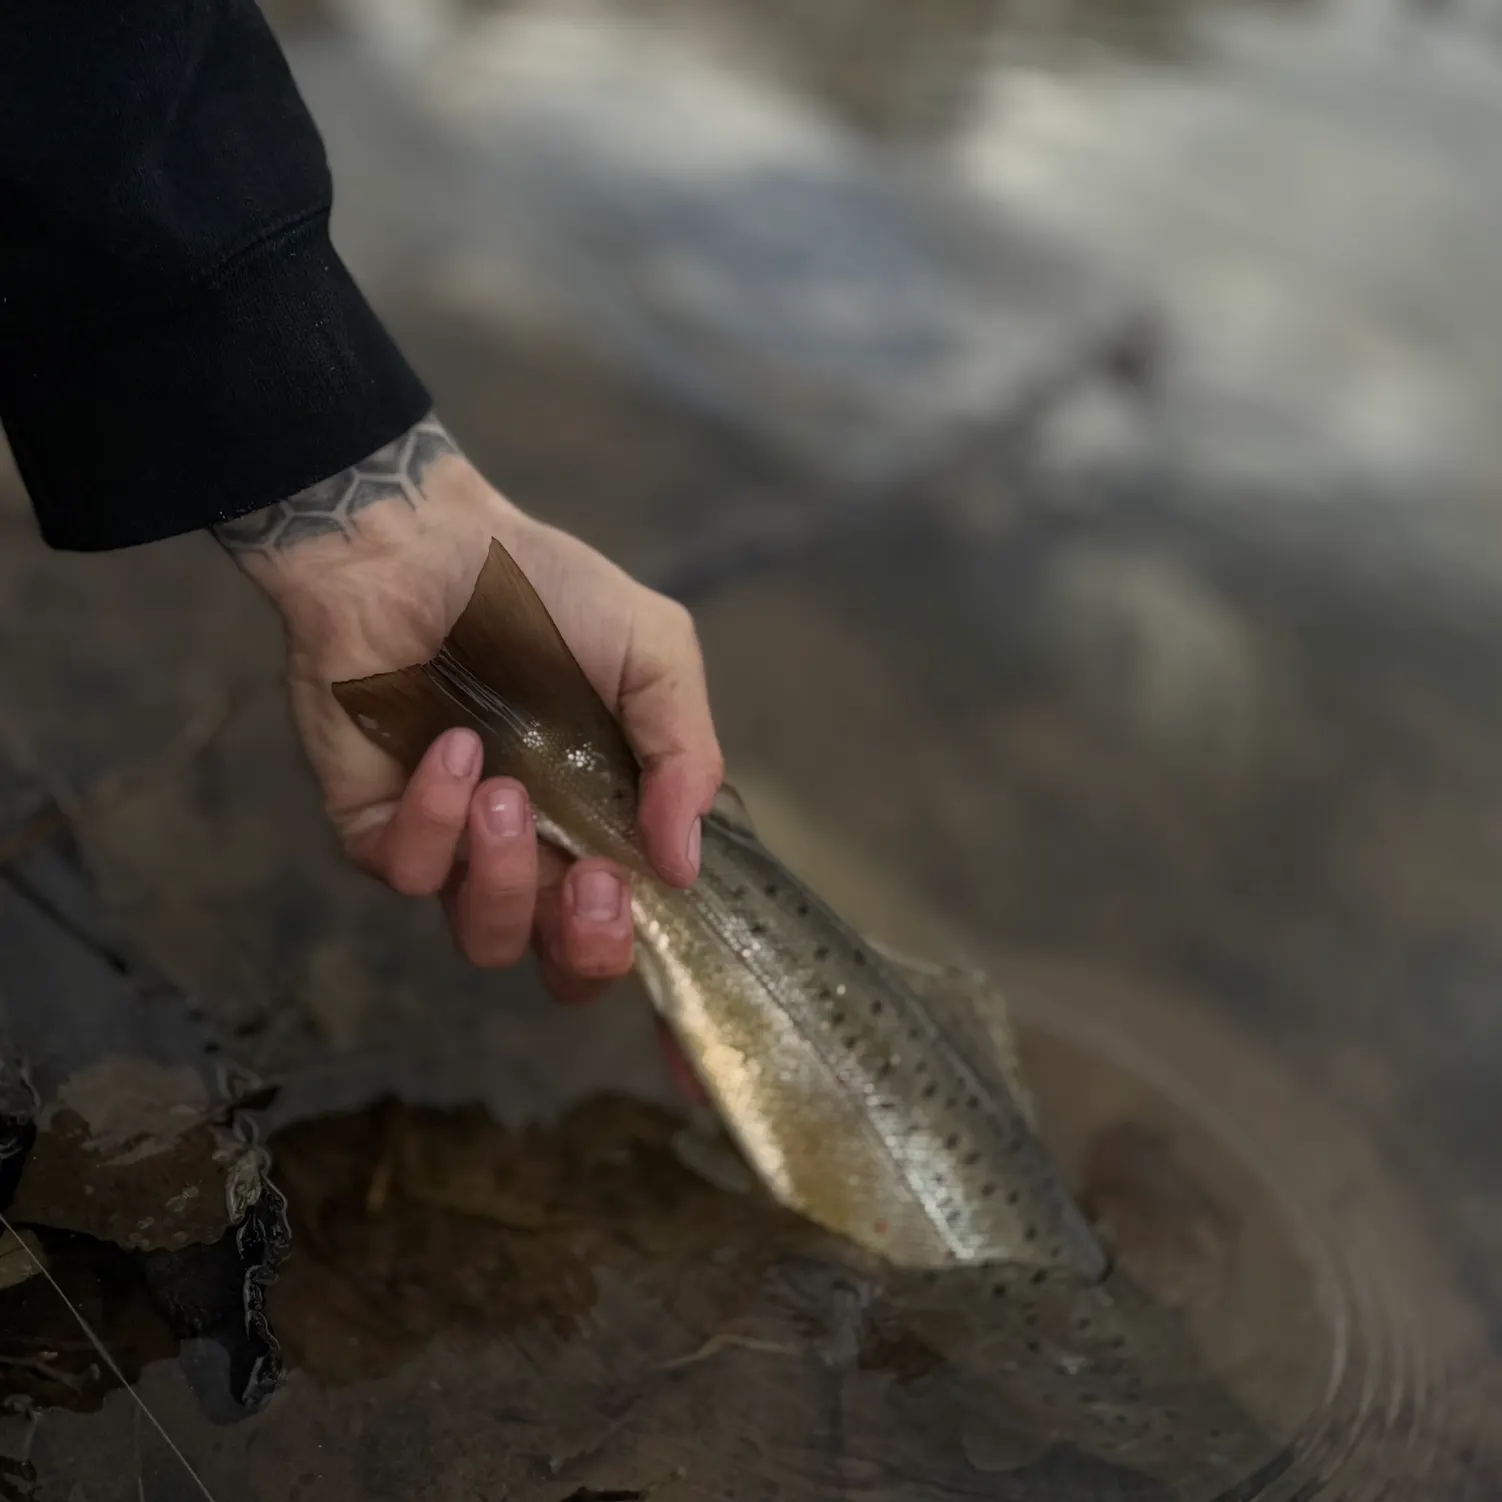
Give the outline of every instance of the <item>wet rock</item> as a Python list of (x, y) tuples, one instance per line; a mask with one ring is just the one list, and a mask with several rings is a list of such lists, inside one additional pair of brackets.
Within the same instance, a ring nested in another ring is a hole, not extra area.
[(212, 1118), (203, 1081), (189, 1069), (168, 1069), (144, 1059), (113, 1056), (73, 1075), (45, 1107), (11, 1210), (19, 1221), (82, 1233), (136, 1250), (179, 1249), (189, 1244), (214, 1242), (243, 1214), (245, 1196), (257, 1194), (262, 1155)]

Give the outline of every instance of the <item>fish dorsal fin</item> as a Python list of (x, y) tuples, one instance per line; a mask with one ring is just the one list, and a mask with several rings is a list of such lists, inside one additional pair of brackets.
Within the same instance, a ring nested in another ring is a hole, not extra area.
[(724, 783), (716, 795), (711, 812), (721, 823), (745, 837), (754, 840), (758, 838), (752, 819), (743, 798), (736, 788), (728, 783)]
[(463, 725), (480, 730), (487, 744), (487, 773), (524, 773), (527, 748), (544, 737), (570, 746), (588, 745), (618, 769), (637, 767), (621, 729), (574, 656), (529, 579), (499, 541), (493, 540), (469, 601), (436, 656), (425, 664), (332, 686), (336, 699), (368, 736), (412, 771), (440, 733)]
[(1030, 1125), (1036, 1127), (1036, 1108), (1024, 1077), (1009, 1008), (1000, 990), (983, 972), (904, 956), (872, 940), (866, 942), (898, 973), (929, 1010), (931, 1016), (972, 1065), (996, 1069)]

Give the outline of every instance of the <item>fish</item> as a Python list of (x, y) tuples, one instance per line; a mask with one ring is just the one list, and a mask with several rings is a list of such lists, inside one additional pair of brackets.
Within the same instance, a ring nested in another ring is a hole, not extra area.
[(1041, 1139), (1016, 1072), (960, 989), (937, 984), (944, 967), (914, 968), (868, 941), (783, 865), (762, 843), (733, 790), (725, 790), (704, 820), (700, 877), (690, 889), (671, 888), (654, 873), (636, 831), (639, 766), (623, 731), (583, 671), (525, 574), (499, 541), (493, 541), (469, 602), (433, 658), (395, 671), (332, 685), (337, 701), (365, 735), (411, 772), (440, 733), (467, 725), (484, 744), (484, 774), (514, 776), (529, 790), (540, 836), (575, 857), (608, 857), (630, 874), (638, 969), (646, 989), (754, 1177), (775, 1201), (899, 1268), (939, 1269), (1001, 1263), (1066, 1268), (1085, 1280), (1103, 1277), (1110, 1260)]
[(890, 1352), (899, 1336), (927, 1350), (935, 1366), (893, 1390), (892, 1434), (945, 1426), (957, 1430), (957, 1447), (975, 1472), (1030, 1475), (1069, 1454), (1092, 1457), (1122, 1476), (1149, 1478), (1154, 1485), (1055, 1480), (1036, 1489), (1040, 1497), (1144, 1496), (1222, 1502), (1258, 1496), (1296, 1462), (1299, 1437), (1284, 1435), (1251, 1410), (1204, 1355), (1189, 1321), (1148, 1292), (1117, 1264), (1104, 1279), (1090, 1283), (1066, 1271), (1010, 1267), (954, 1270), (941, 1275), (904, 1274), (887, 1286), (869, 1318)]

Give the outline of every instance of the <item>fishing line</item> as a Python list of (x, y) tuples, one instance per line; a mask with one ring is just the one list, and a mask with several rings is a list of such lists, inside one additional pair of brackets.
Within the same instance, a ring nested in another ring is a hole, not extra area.
[(52, 1288), (105, 1364), (187, 1473), (207, 1502), (215, 1502), (213, 1495), (197, 1472), (157, 1418), (126, 1378), (125, 1374), (87, 1320), (68, 1296), (49, 1269), (22, 1238), (4, 1214), (0, 1212), (0, 1230), (7, 1232), (15, 1239), (34, 1268)]
[(525, 736), (532, 727), (531, 721), (522, 715), (452, 654), (449, 648), (443, 647), (430, 664), (438, 687), (448, 698), (462, 709), (470, 709), (469, 700), (517, 733)]

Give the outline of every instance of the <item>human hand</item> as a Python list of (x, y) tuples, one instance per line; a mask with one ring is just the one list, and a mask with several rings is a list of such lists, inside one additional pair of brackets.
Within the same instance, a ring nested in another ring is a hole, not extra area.
[(441, 897), (459, 950), (475, 965), (497, 969), (517, 962), (533, 939), (550, 989), (562, 1000), (584, 1000), (632, 967), (633, 937), (627, 874), (606, 860), (574, 861), (539, 841), (524, 787), (509, 778), (480, 779), (481, 747), (475, 732), (455, 729), (438, 738), (411, 779), (356, 728), (332, 696), (331, 684), (422, 662), (433, 655), (468, 601), (493, 537), (500, 540), (530, 579), (593, 685), (619, 720), (643, 768), (639, 821), (647, 855), (664, 881), (690, 886), (699, 865), (699, 823), (720, 784), (723, 765), (708, 706), (702, 659), (689, 616), (680, 606), (644, 587), (579, 540), (530, 518), (502, 498), (462, 456), (439, 423), (430, 418), (361, 464), (265, 510), (215, 528), (215, 535), (280, 610), (287, 630), (289, 685), (294, 717), (335, 827), (351, 859), (402, 894)]

